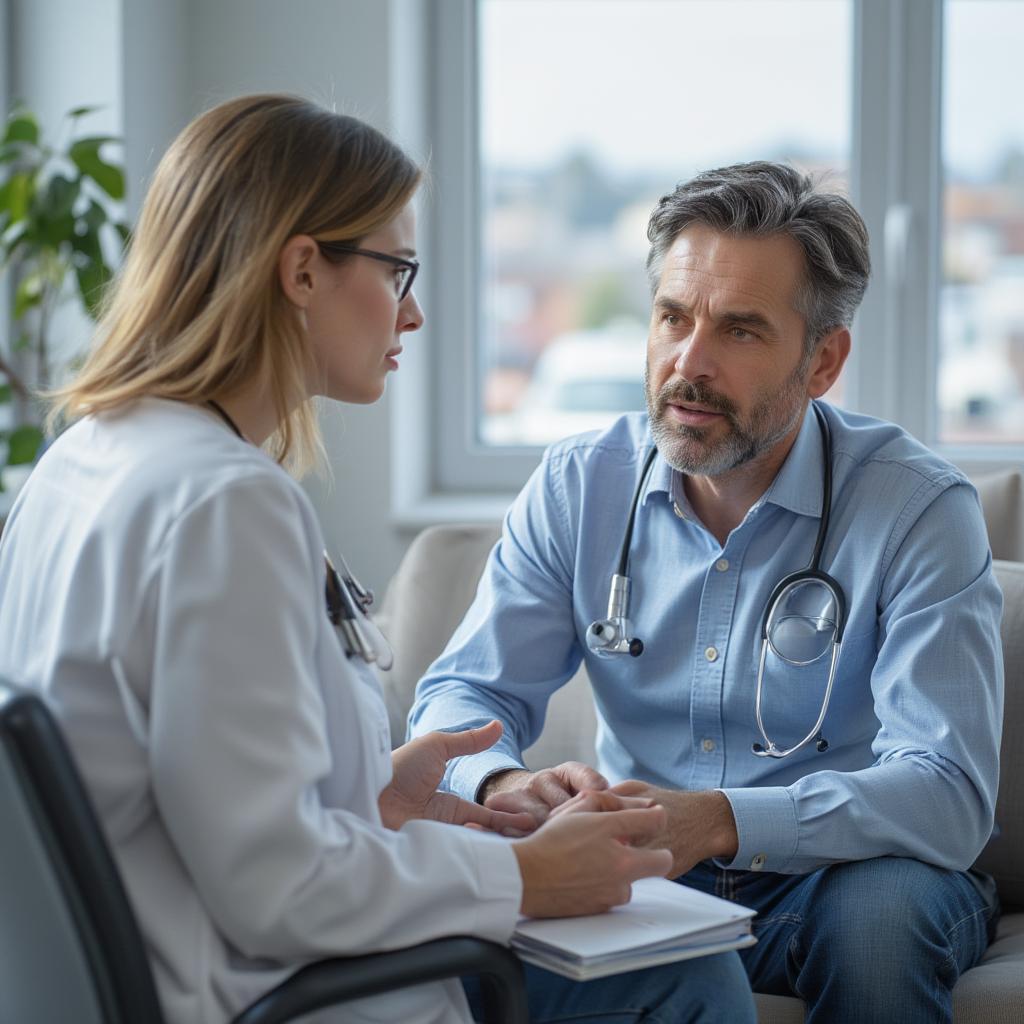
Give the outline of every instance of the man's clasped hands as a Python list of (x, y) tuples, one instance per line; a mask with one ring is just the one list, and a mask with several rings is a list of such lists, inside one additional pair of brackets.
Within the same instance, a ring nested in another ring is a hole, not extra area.
[(392, 751), (393, 778), (377, 799), (384, 826), (398, 831), (410, 819), (427, 819), (492, 831), (515, 839), (513, 846), (523, 880), (522, 912), (530, 916), (552, 917), (599, 913), (629, 901), (631, 882), (646, 876), (677, 877), (710, 856), (731, 860), (737, 848), (735, 823), (727, 798), (718, 791), (691, 792), (670, 790), (632, 779), (613, 786), (593, 768), (576, 761), (537, 771), (515, 769), (498, 772), (484, 781), (477, 804), (437, 789), (450, 759), (479, 753), (495, 745), (502, 733), (502, 724), (494, 720), (483, 727), (454, 732), (430, 732)]

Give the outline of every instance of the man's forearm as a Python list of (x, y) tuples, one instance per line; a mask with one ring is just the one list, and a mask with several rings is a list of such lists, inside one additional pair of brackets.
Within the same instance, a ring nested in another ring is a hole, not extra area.
[(665, 807), (667, 812), (666, 832), (659, 840), (672, 851), (674, 859), (672, 871), (673, 877), (686, 873), (698, 862), (711, 858), (732, 859), (738, 848), (738, 834), (730, 803), (723, 793), (716, 791), (689, 792), (664, 789), (631, 779), (614, 787), (612, 791), (625, 795), (646, 796)]

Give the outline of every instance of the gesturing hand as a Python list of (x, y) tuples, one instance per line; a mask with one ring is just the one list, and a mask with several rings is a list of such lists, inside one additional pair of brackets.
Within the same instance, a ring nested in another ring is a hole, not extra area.
[(506, 813), (499, 809), (491, 809), (463, 800), (454, 794), (437, 791), (447, 764), (452, 757), (478, 753), (491, 747), (502, 736), (501, 722), (493, 721), (486, 726), (457, 732), (431, 732), (415, 739), (392, 752), (393, 778), (377, 798), (383, 824), (396, 830), (411, 818), (427, 818), (457, 825), (470, 824), (497, 832), (509, 830), (518, 836), (534, 828), (533, 817), (520, 813)]
[(555, 809), (580, 793), (607, 789), (608, 781), (596, 770), (580, 762), (566, 762), (555, 767), (534, 772), (523, 770), (509, 770), (495, 775), (486, 780), (481, 795), (484, 805), (491, 810), (513, 813), (525, 813), (531, 815), (532, 827), (540, 826)]
[(669, 850), (649, 848), (664, 831), (667, 817), (663, 808), (656, 806), (636, 806), (650, 801), (602, 792), (583, 794), (570, 812), (554, 814), (536, 833), (513, 844), (523, 880), (522, 913), (537, 917), (571, 916), (600, 913), (630, 900), (632, 882), (645, 876), (665, 876), (673, 863)]

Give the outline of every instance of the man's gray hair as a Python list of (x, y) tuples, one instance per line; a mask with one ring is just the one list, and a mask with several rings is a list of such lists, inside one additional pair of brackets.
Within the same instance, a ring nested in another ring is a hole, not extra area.
[(717, 231), (750, 236), (788, 235), (800, 245), (805, 257), (805, 276), (795, 302), (806, 323), (805, 345), (809, 352), (818, 341), (837, 326), (849, 327), (866, 289), (870, 272), (869, 241), (865, 223), (846, 196), (819, 190), (813, 179), (784, 164), (758, 161), (707, 171), (680, 185), (659, 201), (649, 221), (648, 236), (651, 246), (646, 263), (652, 292), (656, 291), (666, 254), (680, 232), (693, 223), (702, 223)]

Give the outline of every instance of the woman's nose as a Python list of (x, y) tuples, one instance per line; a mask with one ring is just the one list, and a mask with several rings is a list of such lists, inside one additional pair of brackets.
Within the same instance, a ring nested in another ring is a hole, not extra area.
[(399, 333), (417, 330), (423, 325), (425, 319), (424, 314), (413, 291), (411, 291), (399, 305), (398, 314), (398, 329)]

